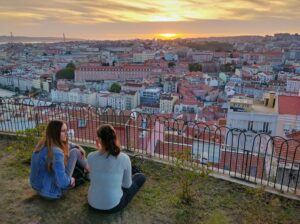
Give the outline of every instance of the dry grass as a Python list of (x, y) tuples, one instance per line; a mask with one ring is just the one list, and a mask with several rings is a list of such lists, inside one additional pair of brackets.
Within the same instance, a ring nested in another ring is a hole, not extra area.
[(87, 203), (87, 197), (88, 183), (71, 190), (67, 192), (61, 200), (53, 201), (46, 200), (38, 196), (35, 192), (31, 190), (28, 180), (29, 168), (28, 164), (22, 164), (13, 150), (4, 150), (9, 142), (0, 139), (0, 223), (67, 223), (131, 223), (141, 223), (145, 224), (150, 223), (231, 223), (300, 223), (300, 202), (289, 200), (231, 183), (207, 177), (199, 177), (193, 186), (194, 199), (190, 205), (181, 204), (178, 200), (176, 194), (179, 186), (180, 177), (174, 175), (172, 171), (167, 167), (157, 163), (148, 161), (144, 163), (143, 168), (148, 179), (145, 185), (129, 205), (129, 206), (119, 213), (109, 215), (100, 213), (90, 208)]

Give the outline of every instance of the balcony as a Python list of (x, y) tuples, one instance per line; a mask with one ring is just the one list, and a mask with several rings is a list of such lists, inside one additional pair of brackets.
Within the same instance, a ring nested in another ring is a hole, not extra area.
[[(207, 222), (216, 223), (220, 220), (228, 220), (228, 223), (251, 223), (265, 219), (264, 223), (280, 223), (300, 221), (298, 209), (299, 205), (299, 155), (300, 143), (292, 139), (288, 140), (263, 134), (248, 137), (243, 131), (224, 127), (208, 126), (204, 123), (187, 122), (180, 120), (175, 120), (124, 111), (102, 110), (98, 108), (63, 106), (49, 107), (32, 103), (25, 106), (27, 115), (23, 117), (15, 117), (11, 114), (23, 103), (2, 99), (0, 105), (0, 115), (4, 110), (11, 119), (0, 121), (0, 136), (7, 136), (14, 135), (19, 131), (45, 124), (52, 119), (61, 119), (66, 121), (69, 127), (71, 140), (90, 147), (94, 145), (96, 129), (100, 124), (109, 123), (115, 127), (123, 148), (127, 153), (142, 155), (147, 159), (142, 168), (148, 177), (146, 185), (124, 212), (109, 216), (101, 215), (89, 209), (86, 200), (88, 184), (71, 191), (59, 202), (50, 202), (42, 200), (33, 193), (28, 185), (28, 165), (20, 163), (20, 158), (15, 157), (14, 150), (1, 150), (2, 155), (0, 161), (2, 173), (1, 195), (3, 195), (4, 206), (0, 214), (4, 221), (15, 220), (15, 222), (36, 223), (56, 223), (63, 220), (66, 223), (93, 223), (100, 219), (107, 223), (138, 223), (142, 222), (151, 223), (191, 223)], [(182, 173), (192, 168), (195, 172), (202, 173), (204, 169), (209, 175), (199, 176), (192, 182), (193, 201), (189, 204), (179, 203), (176, 196), (184, 176)], [(186, 159), (184, 170), (179, 172), (173, 165), (177, 159), (176, 153), (187, 152), (190, 157)], [(267, 191), (294, 199), (294, 201), (263, 192)], [(2, 140), (1, 144), (14, 144), (19, 141)], [(181, 130), (180, 136), (171, 130)], [(251, 145), (246, 145), (249, 139), (253, 141)], [(78, 124), (84, 122), (84, 126)]]

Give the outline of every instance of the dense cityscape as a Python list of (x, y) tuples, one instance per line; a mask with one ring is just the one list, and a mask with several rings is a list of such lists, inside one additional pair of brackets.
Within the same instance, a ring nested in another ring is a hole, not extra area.
[(299, 95), (300, 85), (300, 38), (298, 34), (279, 33), (272, 36), (250, 36), (215, 38), (205, 38), (162, 40), (158, 39), (148, 40), (92, 41), (74, 41), (70, 42), (64, 39), (60, 42), (48, 43), (15, 43), (12, 36), (11, 42), (0, 45), (1, 70), (0, 81), (1, 88), (13, 91), (18, 97), (50, 102), (55, 104), (66, 103), (73, 105), (91, 106), (103, 108), (110, 108), (121, 111), (133, 111), (141, 113), (161, 115), (168, 118), (181, 119), (188, 121), (200, 121), (216, 125), (224, 125), (233, 128), (285, 137), (299, 137), (300, 125), (300, 99)]
[(157, 1), (141, 0), (133, 1), (111, 0), (49, 0), (1, 1), (0, 11), (0, 223), (131, 223), (237, 224), (300, 223), (300, 59), (299, 0), (209, 0), (167, 0)]

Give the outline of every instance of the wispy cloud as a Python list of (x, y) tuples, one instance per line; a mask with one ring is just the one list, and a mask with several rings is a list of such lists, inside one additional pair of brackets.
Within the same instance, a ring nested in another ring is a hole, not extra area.
[(128, 2), (121, 0), (66, 0), (62, 1), (54, 0), (43, 1), (37, 0), (27, 0), (26, 2), (19, 0), (0, 0), (0, 18), (20, 17), (23, 15), (27, 20), (30, 16), (32, 20), (53, 19), (66, 23), (84, 23), (115, 22), (119, 21), (132, 22), (188, 21), (203, 19), (221, 19), (252, 20), (260, 17), (293, 18), (300, 18), (299, 8), (299, 0), (288, 0), (284, 1), (274, 0), (204, 0), (171, 0), (153, 1), (139, 0)]
[[(286, 27), (286, 31), (291, 31), (300, 32), (299, 25), (294, 25), (300, 22), (300, 7), (299, 0), (196, 0), (136, 0), (132, 1), (118, 0), (49, 0), (45, 1), (41, 0), (0, 0), (0, 32), (8, 32), (12, 30), (23, 32), (49, 33), (66, 31), (71, 32), (77, 35), (81, 31), (86, 35), (101, 35), (105, 32), (134, 35), (134, 33), (160, 32), (170, 32), (197, 33), (202, 35), (204, 31), (214, 33), (213, 28), (223, 33), (226, 31), (225, 26), (231, 32), (236, 31), (242, 33), (252, 33), (256, 30), (267, 30), (271, 33), (271, 27), (274, 31), (279, 29), (278, 24), (281, 24), (280, 28)], [(266, 24), (267, 28), (261, 28), (262, 24)]]

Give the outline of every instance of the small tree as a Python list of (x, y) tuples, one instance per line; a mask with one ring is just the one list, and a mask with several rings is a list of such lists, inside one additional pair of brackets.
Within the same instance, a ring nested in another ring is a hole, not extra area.
[(41, 137), (45, 135), (46, 125), (42, 124), (36, 127), (31, 129), (27, 129), (23, 131), (18, 131), (16, 132), (17, 136), (17, 139), (14, 144), (8, 147), (7, 150), (10, 151), (16, 151), (17, 153), (17, 159), (23, 163), (30, 164), (30, 161), (33, 149), (38, 142)]
[(15, 92), (17, 93), (21, 92), (20, 91), (19, 87), (15, 87)]
[(192, 186), (195, 181), (198, 177), (205, 177), (208, 175), (208, 171), (207, 166), (198, 167), (196, 163), (193, 160), (192, 155), (190, 150), (184, 150), (182, 151), (173, 153), (175, 158), (174, 162), (175, 168), (173, 171), (175, 173), (180, 177), (180, 181), (177, 195), (180, 203), (187, 205), (191, 204), (193, 196), (193, 191)]
[(172, 68), (176, 66), (176, 63), (172, 61), (168, 63), (168, 68)]
[(76, 68), (73, 62), (71, 62), (67, 64), (66, 68), (70, 69), (75, 70)]
[(57, 72), (55, 76), (56, 76), (56, 79), (63, 79), (74, 80), (74, 72), (76, 68), (74, 64), (71, 62), (67, 64), (66, 68), (62, 69)]
[(67, 68), (59, 70), (56, 74), (56, 79), (64, 79), (73, 80), (74, 78), (74, 70), (72, 69)]
[(202, 71), (202, 65), (198, 63), (192, 63), (190, 64), (189, 65), (189, 71), (191, 72)]
[(111, 86), (109, 91), (111, 92), (120, 93), (121, 89), (121, 88), (120, 84), (116, 83), (113, 83), (112, 86)]

